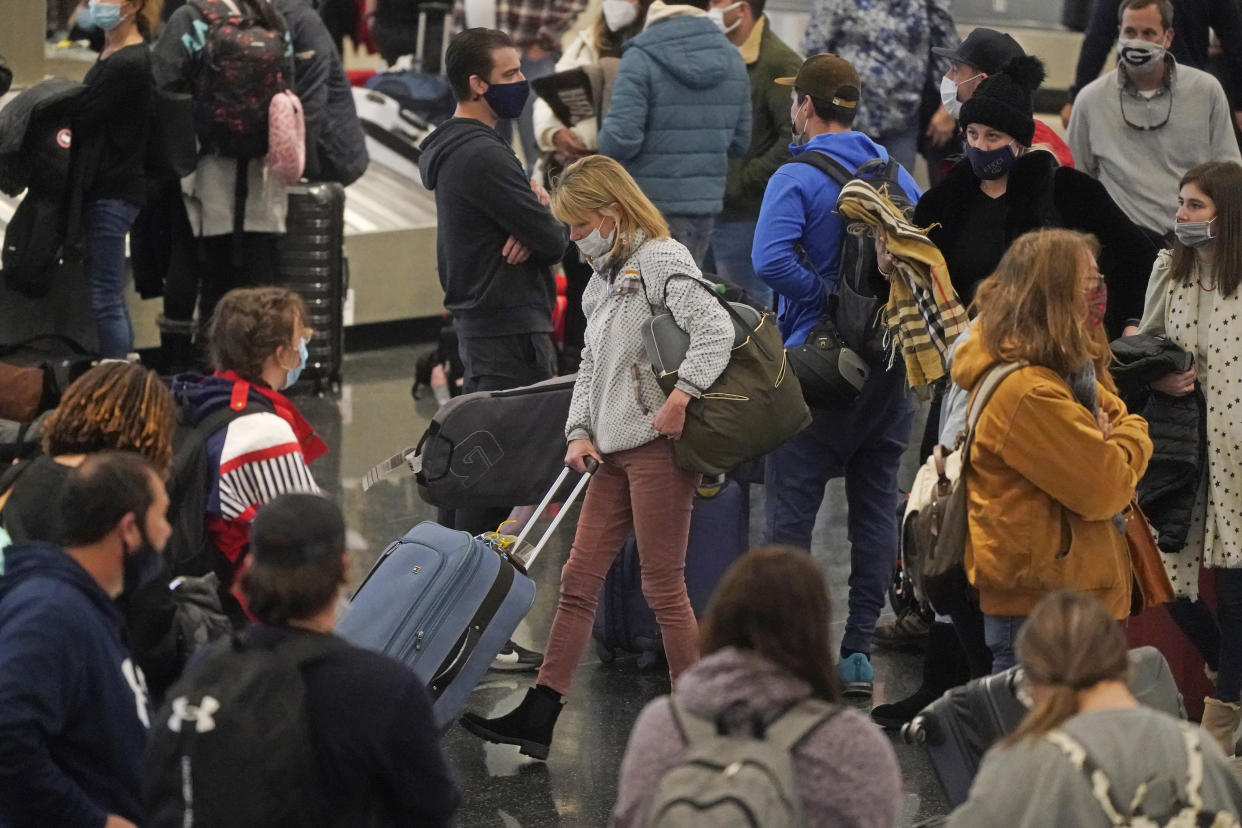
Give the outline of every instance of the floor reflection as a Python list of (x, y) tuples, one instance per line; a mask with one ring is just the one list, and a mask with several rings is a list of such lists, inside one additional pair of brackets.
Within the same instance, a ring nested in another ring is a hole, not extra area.
[[(556, 730), (556, 740), (547, 764), (520, 755), (515, 747), (488, 745), (455, 726), (445, 735), (444, 746), (465, 791), (460, 825), (501, 827), (604, 826), (614, 801), (617, 773), (631, 726), (646, 702), (670, 690), (666, 673), (638, 671), (632, 657), (604, 665), (589, 651)], [(413, 476), (399, 470), (363, 493), (360, 479), (376, 463), (417, 442), (435, 410), (432, 398), (413, 400), (410, 393), (414, 356), (429, 345), (349, 354), (343, 371), (347, 381), (338, 396), (296, 397), (295, 402), (333, 450), (310, 466), (320, 486), (340, 502), (347, 518), (352, 584), (358, 584), (387, 545), (420, 521), (435, 519), (435, 509), (421, 501)], [(559, 575), (576, 523), (576, 512), (569, 513), (533, 571), (538, 590), (535, 606), (514, 635), (518, 642), (541, 650), (554, 613)], [(842, 487), (834, 483), (816, 526), (812, 553), (823, 569), (839, 618), (845, 605), (848, 562)], [(943, 813), (947, 806), (921, 749), (893, 740), (906, 783), (905, 823)], [(916, 654), (878, 651), (874, 659), (876, 674), (875, 704), (905, 696), (919, 684), (921, 661)], [(508, 710), (520, 700), (534, 675), (491, 673), (474, 693), (469, 709), (488, 713)], [(757, 542), (762, 528), (762, 488), (752, 487), (751, 542)], [(836, 622), (833, 631), (840, 636), (844, 621)]]

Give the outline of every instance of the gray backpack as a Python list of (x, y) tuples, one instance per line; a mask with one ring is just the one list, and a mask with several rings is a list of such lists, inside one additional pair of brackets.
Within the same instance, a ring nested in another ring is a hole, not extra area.
[(791, 751), (810, 733), (841, 710), (840, 706), (806, 698), (764, 727), (756, 721), (755, 733), (742, 735), (722, 733), (718, 723), (689, 713), (672, 695), (669, 708), (687, 744), (677, 764), (664, 775), (655, 792), (647, 822), (648, 828), (677, 828), (710, 825), (714, 828), (761, 828), (768, 825), (795, 828), (804, 824), (801, 799), (797, 789)]

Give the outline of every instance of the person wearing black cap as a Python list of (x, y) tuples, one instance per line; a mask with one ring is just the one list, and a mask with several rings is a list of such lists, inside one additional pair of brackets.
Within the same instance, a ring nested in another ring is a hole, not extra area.
[[(960, 120), (962, 107), (970, 98), (983, 80), (999, 71), (1012, 60), (1027, 55), (1019, 43), (1012, 36), (989, 28), (980, 27), (971, 31), (957, 48), (933, 47), (933, 53), (950, 61), (950, 68), (941, 80), (940, 91), (943, 106), (955, 120)], [(1068, 146), (1055, 131), (1041, 120), (1035, 119), (1035, 129), (1032, 145), (1049, 149), (1063, 166), (1075, 166)]]
[[(1126, 217), (1101, 184), (1078, 170), (1059, 165), (1051, 152), (1031, 147), (1035, 132), (1032, 95), (1045, 76), (1040, 59), (1021, 55), (982, 81), (962, 107), (960, 120), (966, 132), (966, 158), (959, 162), (942, 182), (928, 190), (915, 206), (914, 224), (931, 227), (928, 234), (944, 255), (954, 287), (964, 303), (972, 302), (978, 282), (991, 275), (1014, 239), (1033, 229), (1058, 227), (1095, 234), (1103, 248), (1098, 260), (1110, 294), (1106, 320), (1111, 337), (1119, 335), (1126, 318), (1141, 315), (1148, 276), (1157, 251), (1153, 241)], [(922, 685), (911, 697), (874, 708), (872, 718), (886, 727), (900, 727), (951, 686), (991, 672), (991, 655), (984, 641), (982, 616), (977, 608), (964, 607), (951, 615), (953, 629), (942, 623), (933, 624), (928, 639)], [(939, 396), (930, 410), (922, 455), (928, 456), (939, 439), (941, 416)]]
[[(338, 506), (317, 494), (282, 494), (260, 508), (251, 525), (250, 554), (239, 576), (239, 590), (248, 611), (258, 622), (240, 635), (241, 650), (269, 650), (295, 660), (304, 683), (306, 730), (317, 775), (301, 789), (270, 792), (274, 805), (281, 798), (317, 796), (323, 815), (314, 825), (450, 826), (461, 795), (441, 751), (427, 691), (414, 673), (402, 664), (383, 655), (352, 646), (332, 634), (349, 564), (345, 549), (345, 524)], [(160, 756), (157, 745), (208, 709), (207, 680), (234, 664), (236, 646), (218, 648), (194, 664), (168, 695), (173, 700), (158, 718), (147, 766)], [(182, 807), (180, 790), (168, 791), (152, 780), (165, 772), (155, 768), (147, 784), (148, 815)], [(242, 733), (228, 737), (227, 747), (240, 761), (248, 752), (272, 745), (271, 735)], [(227, 705), (211, 711), (217, 731), (228, 732)], [(199, 778), (193, 779), (196, 796), (203, 796)]]
[(1118, 335), (1124, 318), (1141, 316), (1148, 273), (1156, 252), (1154, 244), (1129, 220), (1099, 183), (1081, 172), (1059, 165), (1050, 152), (1032, 149), (1035, 133), (1032, 95), (1045, 76), (1040, 59), (1021, 55), (984, 80), (962, 106), (960, 120), (966, 133), (966, 158), (957, 164), (944, 182), (930, 189), (915, 209), (915, 223), (921, 226), (940, 224), (928, 233), (946, 257), (955, 289), (965, 302), (972, 300), (976, 284), (991, 273), (1014, 238), (1037, 227), (1065, 227), (1095, 234), (1103, 246), (1102, 266), (1110, 284), (1109, 330)]

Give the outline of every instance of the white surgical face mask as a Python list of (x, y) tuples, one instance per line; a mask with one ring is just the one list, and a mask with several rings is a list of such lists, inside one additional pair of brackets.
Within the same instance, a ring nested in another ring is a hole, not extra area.
[(725, 12), (733, 10), (744, 4), (740, 1), (726, 7), (710, 8), (707, 12), (708, 17), (726, 34), (727, 34), (741, 25), (741, 21), (740, 17), (731, 24), (726, 25), (724, 19)]
[(1139, 39), (1119, 39), (1117, 46), (1119, 57), (1129, 71), (1141, 74), (1147, 74), (1156, 70), (1163, 65), (1163, 59), (1166, 51), (1163, 45)]
[(636, 5), (626, 0), (603, 0), (602, 11), (606, 25), (610, 31), (616, 32), (630, 25), (637, 19), (638, 11)]
[(963, 102), (958, 99), (957, 94), (961, 83), (966, 83), (982, 76), (982, 72), (961, 82), (955, 82), (947, 76), (942, 77), (940, 84), (940, 94), (943, 106), (950, 115), (956, 120), (960, 120), (960, 114)]
[(604, 221), (586, 236), (576, 242), (580, 252), (590, 260), (596, 260), (606, 255), (611, 251), (617, 232), (615, 219), (612, 231), (607, 236), (603, 236), (600, 231)]

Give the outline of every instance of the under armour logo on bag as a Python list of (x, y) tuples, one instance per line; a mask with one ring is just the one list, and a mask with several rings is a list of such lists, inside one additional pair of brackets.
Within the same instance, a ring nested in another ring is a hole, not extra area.
[(172, 706), (173, 712), (168, 721), (168, 728), (175, 733), (181, 733), (182, 722), (194, 722), (196, 734), (208, 732), (215, 728), (215, 722), (213, 716), (220, 708), (220, 703), (213, 697), (205, 695), (199, 705), (190, 705), (187, 697), (183, 696), (174, 700)]

